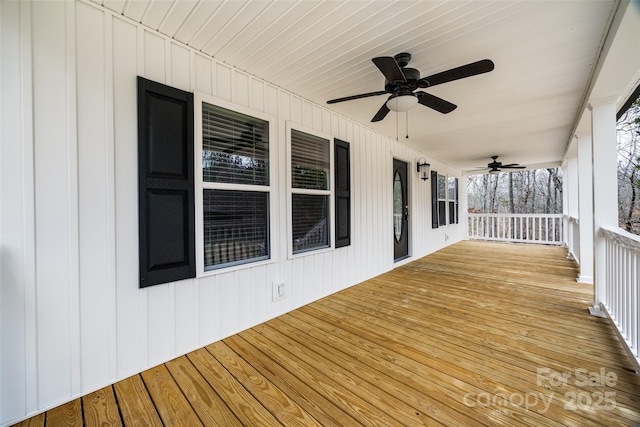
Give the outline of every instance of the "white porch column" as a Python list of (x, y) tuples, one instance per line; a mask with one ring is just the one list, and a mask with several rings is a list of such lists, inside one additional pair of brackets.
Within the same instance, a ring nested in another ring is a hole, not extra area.
[(578, 186), (578, 219), (579, 223), (580, 257), (579, 261), (580, 269), (580, 273), (577, 281), (583, 283), (594, 284), (594, 253), (593, 246), (594, 242), (593, 207), (593, 190), (592, 135), (588, 133), (582, 133), (576, 135), (578, 146), (577, 168)]
[(589, 106), (591, 111), (592, 129), (593, 194), (593, 221), (595, 292), (593, 305), (590, 309), (592, 315), (604, 316), (600, 305), (606, 301), (606, 289), (607, 285), (606, 272), (606, 253), (605, 240), (600, 231), (603, 226), (618, 227), (617, 156), (616, 129), (616, 98), (607, 98), (591, 102)]
[(578, 205), (578, 195), (579, 191), (578, 182), (578, 165), (577, 156), (567, 157), (566, 161), (563, 167), (563, 210), (566, 218), (564, 235), (568, 250), (567, 258), (576, 260), (577, 263), (580, 263), (579, 253), (580, 255), (579, 247), (576, 247), (577, 237), (577, 227), (575, 227), (573, 220), (579, 218)]

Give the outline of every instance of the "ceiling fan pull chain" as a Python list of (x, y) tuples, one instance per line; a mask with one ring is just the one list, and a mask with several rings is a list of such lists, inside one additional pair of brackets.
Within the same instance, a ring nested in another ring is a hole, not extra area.
[[(400, 115), (396, 112), (396, 140), (399, 141), (399, 121), (398, 117)], [(396, 96), (395, 101), (396, 105), (396, 109), (397, 111), (397, 105), (398, 101)]]
[(406, 139), (410, 138), (409, 137), (408, 132), (409, 119), (408, 121), (408, 111), (406, 111)]

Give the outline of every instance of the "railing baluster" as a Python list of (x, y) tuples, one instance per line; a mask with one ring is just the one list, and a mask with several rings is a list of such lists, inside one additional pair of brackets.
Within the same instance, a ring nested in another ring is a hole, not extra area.
[(628, 288), (627, 277), (626, 271), (628, 266), (628, 257), (626, 252), (621, 251), (620, 256), (621, 261), (622, 259), (622, 269), (620, 269), (620, 275), (621, 293), (620, 297), (621, 315), (621, 319), (622, 329), (625, 335), (627, 335), (629, 331), (628, 316), (629, 315), (627, 307)]
[[(610, 272), (609, 276), (610, 276), (609, 284), (617, 283), (617, 270), (614, 266), (614, 261), (617, 257), (618, 250), (617, 246), (612, 244), (611, 257), (609, 261), (608, 269)], [(611, 286), (612, 290), (612, 300), (614, 309), (613, 313), (616, 318), (619, 317), (619, 311), (617, 298), (618, 290), (617, 286)]]
[(624, 300), (625, 288), (624, 275), (625, 255), (622, 249), (618, 246), (616, 246), (617, 251), (616, 254), (616, 258), (620, 264), (620, 268), (616, 268), (616, 278), (618, 297), (617, 303), (618, 307), (618, 321), (619, 321), (621, 330), (626, 334), (625, 326), (626, 324), (625, 313)]
[(640, 291), (638, 288), (640, 285), (640, 253), (634, 253), (634, 265), (632, 275), (632, 285), (634, 290), (634, 294), (632, 311), (634, 315), (633, 322), (635, 330), (633, 335), (635, 342), (632, 350), (637, 357), (640, 356), (640, 328), (638, 325), (640, 322)]
[(549, 218), (547, 217), (544, 218), (545, 222), (544, 239), (545, 242), (549, 241)]
[(523, 218), (521, 217), (517, 219), (519, 219), (519, 237), (518, 235), (519, 240), (524, 240), (523, 237)]
[(482, 226), (482, 230), (481, 237), (484, 238), (486, 237), (485, 228), (486, 217), (482, 216), (481, 218)]
[[(613, 283), (614, 279), (613, 274), (614, 276), (615, 269), (611, 267), (612, 263), (612, 259), (614, 259), (614, 247), (612, 242), (607, 241), (607, 253), (605, 269), (606, 269), (606, 276), (607, 284)], [(612, 307), (611, 313), (615, 310), (615, 291), (613, 286), (606, 286), (607, 292), (607, 304)]]
[(636, 288), (634, 280), (635, 258), (635, 254), (628, 251), (627, 285), (628, 289), (628, 300), (627, 304), (628, 316), (628, 324), (627, 337), (629, 342), (629, 346), (633, 353), (637, 355), (636, 328), (637, 330), (637, 308), (635, 305), (635, 300)]
[(632, 288), (632, 284), (630, 274), (630, 270), (632, 267), (632, 255), (628, 250), (625, 255), (626, 263), (626, 267), (624, 271), (625, 281), (625, 309), (626, 329), (626, 333), (628, 337), (630, 333), (632, 328), (631, 294)]
[[(624, 326), (625, 336), (629, 338), (633, 329), (632, 320), (631, 300), (632, 288), (630, 278), (629, 269), (632, 265), (631, 261), (632, 261), (631, 253), (626, 250), (624, 254), (625, 262), (625, 266), (623, 271), (624, 281), (624, 295), (623, 299), (624, 309), (624, 320), (625, 324)], [(629, 346), (632, 347), (633, 345), (632, 340), (629, 339)]]

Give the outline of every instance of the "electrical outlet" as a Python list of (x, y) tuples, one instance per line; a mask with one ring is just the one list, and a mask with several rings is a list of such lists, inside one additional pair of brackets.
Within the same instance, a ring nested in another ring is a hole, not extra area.
[(286, 297), (286, 287), (285, 283), (281, 282), (273, 282), (272, 285), (272, 297), (273, 301), (278, 301)]

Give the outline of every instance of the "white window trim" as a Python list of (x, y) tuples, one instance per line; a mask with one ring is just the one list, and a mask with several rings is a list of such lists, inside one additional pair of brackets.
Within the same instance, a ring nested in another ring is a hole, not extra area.
[(445, 224), (440, 224), (439, 222), (439, 227), (447, 227), (452, 224), (449, 223), (449, 203), (448, 182), (449, 176), (448, 174), (444, 174), (438, 173), (437, 177), (443, 176), (445, 184), (444, 185), (445, 198), (444, 199), (438, 198), (440, 197), (437, 198), (438, 202), (438, 206), (440, 202), (444, 200), (445, 204)]
[[(331, 135), (308, 128), (286, 120), (286, 163), (287, 227), (287, 253), (289, 259), (293, 259), (335, 250), (335, 235), (334, 230), (335, 224), (334, 211), (334, 141)], [(329, 167), (328, 190), (320, 190), (296, 189), (292, 188), (291, 151), (291, 130), (295, 130), (328, 140), (329, 146)], [(293, 234), (292, 195), (295, 194), (329, 195), (328, 207), (329, 239), (329, 246), (317, 249), (313, 249), (299, 253), (293, 254)]]
[[(195, 177), (195, 199), (196, 219), (195, 223), (196, 245), (196, 277), (206, 277), (226, 272), (255, 267), (273, 263), (277, 261), (277, 249), (276, 216), (275, 184), (276, 178), (276, 166), (275, 145), (277, 141), (277, 122), (275, 117), (266, 113), (248, 108), (204, 93), (196, 92), (194, 96), (194, 114), (195, 142), (194, 147), (195, 165), (194, 169)], [(269, 193), (269, 259), (227, 266), (205, 271), (204, 260), (204, 229), (203, 206), (203, 189), (241, 190), (246, 191), (257, 191)], [(202, 165), (202, 106), (203, 102), (263, 120), (269, 122), (269, 186), (203, 182)]]
[[(458, 219), (458, 223), (456, 223), (454, 219), (454, 223), (449, 222), (451, 218), (451, 210), (450, 203), (453, 202), (454, 204), (454, 213), (455, 211), (455, 207), (456, 195), (459, 201), (459, 194), (455, 194), (456, 191), (454, 186), (454, 197), (452, 200), (450, 197), (450, 190), (449, 188), (450, 180), (458, 179), (458, 177), (452, 175), (448, 175), (446, 180), (447, 184), (447, 226), (455, 226), (459, 223), (459, 216)], [(459, 215), (459, 209), (457, 213)], [(459, 187), (459, 180), (458, 185)]]

